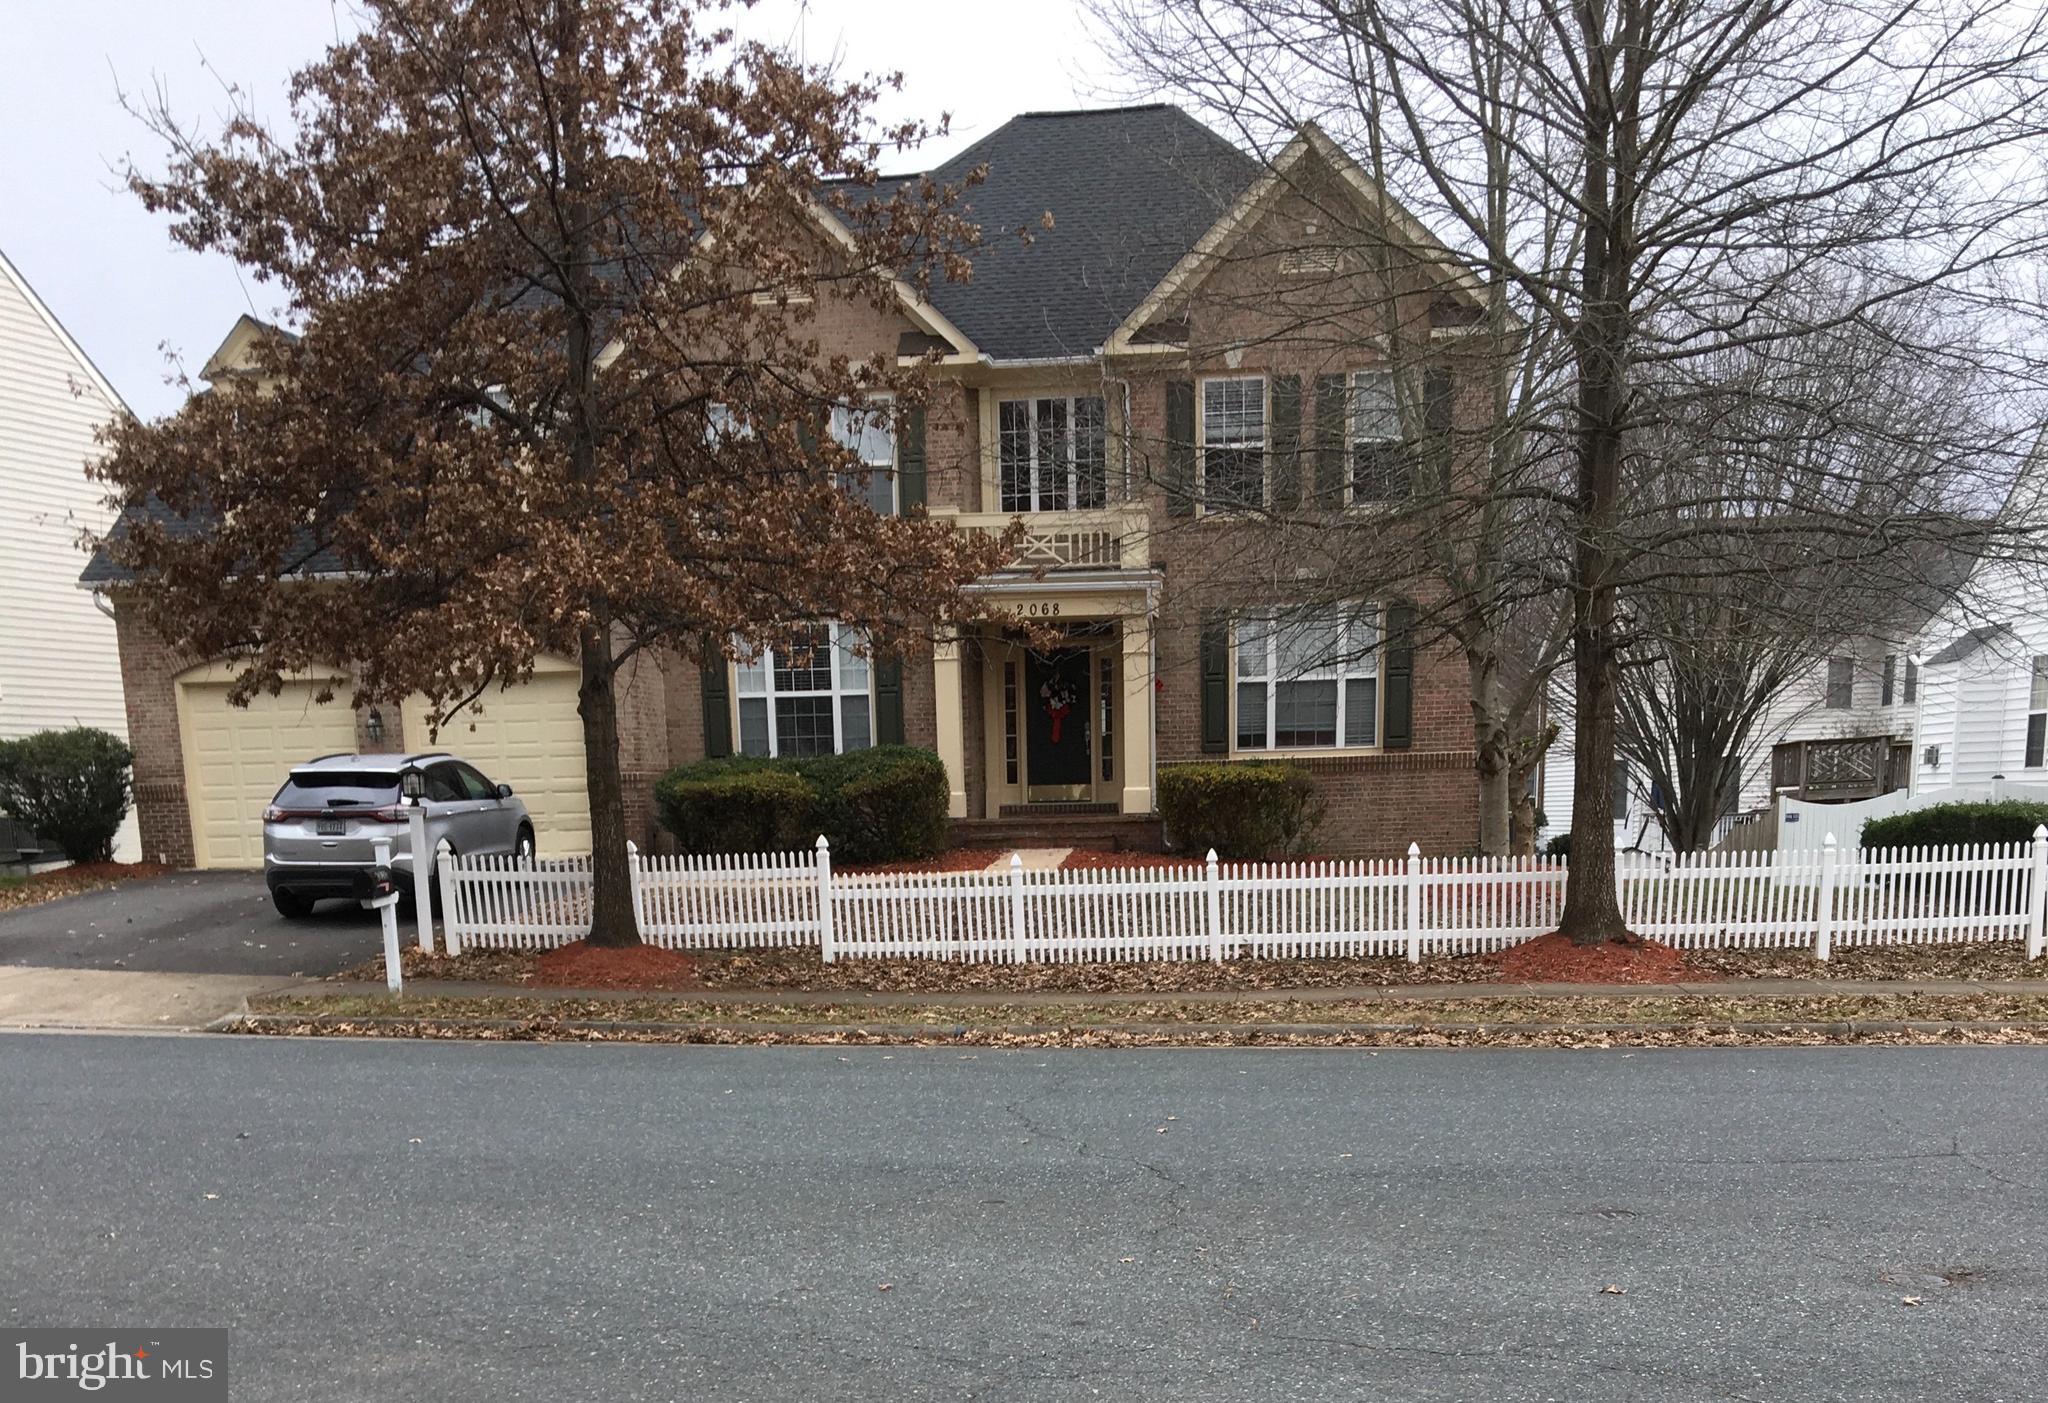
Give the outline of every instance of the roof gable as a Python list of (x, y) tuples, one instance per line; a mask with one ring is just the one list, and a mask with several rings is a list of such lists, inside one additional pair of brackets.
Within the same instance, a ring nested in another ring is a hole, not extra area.
[(986, 179), (966, 194), (963, 213), (981, 226), (987, 243), (974, 257), (971, 281), (936, 283), (929, 302), (993, 361), (1090, 358), (1129, 313), (1258, 176), (1257, 162), (1177, 108), (1164, 104), (1120, 109), (1030, 113), (1012, 119), (931, 173), (941, 183), (959, 183), (978, 166), (987, 165)]
[(1307, 167), (1319, 166), (1336, 177), (1338, 188), (1350, 196), (1367, 218), (1384, 221), (1387, 237), (1441, 271), (1446, 289), (1476, 309), (1485, 306), (1483, 289), (1455, 254), (1317, 126), (1309, 123), (1297, 134), (1267, 168), (1184, 254), (1105, 339), (1104, 350), (1111, 355), (1145, 349), (1179, 349), (1144, 334), (1155, 323), (1174, 321), (1176, 310), (1212, 274), (1227, 263), (1233, 251), (1302, 178)]
[(11, 261), (0, 251), (0, 280), (13, 288), (79, 372), (104, 399), (109, 409), (121, 413), (130, 412), (124, 400), (58, 320)]

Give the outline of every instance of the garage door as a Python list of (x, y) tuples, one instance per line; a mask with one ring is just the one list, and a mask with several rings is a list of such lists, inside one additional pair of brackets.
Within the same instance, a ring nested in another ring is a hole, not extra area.
[(227, 704), (228, 681), (211, 668), (179, 683), (178, 698), (196, 863), (201, 868), (259, 868), (262, 864), (262, 813), (292, 767), (320, 755), (355, 749), (355, 718), (346, 703), (346, 682), (328, 683), (340, 692), (337, 700), (322, 704), (313, 699), (323, 684), (312, 680), (287, 683), (278, 696), (257, 695), (246, 709)]
[(445, 749), (473, 763), (494, 783), (509, 783), (533, 816), (539, 853), (543, 856), (587, 855), (591, 846), (581, 719), (577, 710), (578, 671), (569, 664), (543, 660), (530, 683), (485, 695), (474, 710), (456, 714), (430, 741), (427, 728), (428, 706), (423, 698), (409, 699), (403, 710), (404, 741), (409, 750)]

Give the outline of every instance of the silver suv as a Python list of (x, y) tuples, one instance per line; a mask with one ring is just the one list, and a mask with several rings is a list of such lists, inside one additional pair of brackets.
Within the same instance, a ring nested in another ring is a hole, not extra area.
[(444, 837), (454, 851), (467, 855), (509, 854), (529, 858), (535, 853), (535, 831), (527, 810), (508, 785), (491, 783), (475, 766), (443, 751), (416, 754), (328, 755), (294, 768), (263, 814), (266, 881), (278, 912), (289, 918), (305, 917), (321, 898), (357, 898), (364, 893), (377, 839), (389, 841), (401, 892), (410, 900), (412, 863), (408, 812), (415, 801), (425, 810), (428, 859)]

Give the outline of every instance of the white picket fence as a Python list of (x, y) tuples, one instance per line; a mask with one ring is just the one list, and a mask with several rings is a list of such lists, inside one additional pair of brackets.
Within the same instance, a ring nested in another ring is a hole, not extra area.
[[(634, 911), (644, 940), (672, 949), (815, 946), (823, 959), (909, 957), (988, 962), (1343, 956), (1423, 956), (1495, 950), (1554, 930), (1561, 919), (1568, 867), (1558, 858), (1423, 858), (1412, 845), (1407, 860), (1201, 864), (1028, 872), (1014, 856), (1006, 871), (836, 874), (823, 838), (814, 852), (714, 857), (653, 857), (628, 849)], [(2048, 885), (2048, 828), (2028, 843), (1870, 852), (1827, 846), (1816, 852), (1720, 852), (1641, 859), (1618, 868), (1618, 897), (1631, 929), (1678, 947), (1802, 948), (1826, 960), (1836, 946), (2022, 939), (2030, 959), (2042, 952)], [(580, 937), (590, 929), (591, 876), (587, 858), (520, 863), (504, 858), (452, 858), (439, 865), (448, 948), (547, 949)]]

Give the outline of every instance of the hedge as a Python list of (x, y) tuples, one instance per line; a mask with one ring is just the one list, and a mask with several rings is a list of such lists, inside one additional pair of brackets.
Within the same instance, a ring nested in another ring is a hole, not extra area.
[(660, 821), (684, 852), (692, 854), (807, 850), (821, 833), (829, 840), (836, 864), (857, 864), (923, 858), (940, 851), (946, 840), (948, 788), (943, 764), (931, 750), (893, 745), (804, 759), (728, 758), (679, 766), (656, 782), (655, 797)]
[(2009, 800), (1993, 802), (1965, 802), (1942, 804), (1865, 822), (1860, 843), (1863, 848), (1906, 848), (1962, 844), (2031, 842), (2035, 828), (2048, 823), (2048, 804)]
[(1257, 761), (1232, 763), (1206, 762), (1162, 767), (1158, 776), (1158, 805), (1170, 842), (1178, 849), (1200, 855), (1213, 848), (1221, 858), (1243, 860), (1298, 854), (1308, 850), (1326, 809), (1319, 791), (1305, 768), (1285, 762)]
[(0, 809), (77, 863), (111, 861), (114, 840), (130, 806), (132, 751), (117, 736), (89, 727), (44, 731), (0, 744)]

